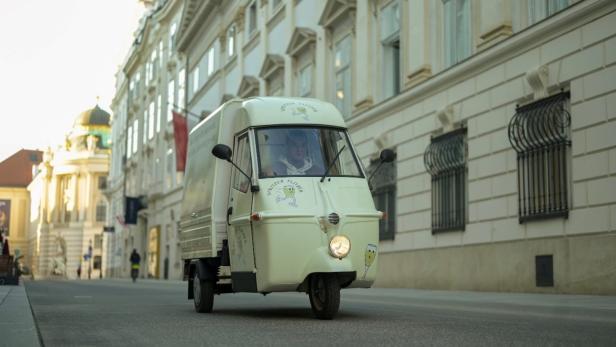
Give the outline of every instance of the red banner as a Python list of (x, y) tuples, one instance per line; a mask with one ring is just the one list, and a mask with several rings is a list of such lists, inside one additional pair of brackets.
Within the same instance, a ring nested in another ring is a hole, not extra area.
[(188, 131), (187, 124), (187, 119), (181, 114), (177, 112), (173, 111), (173, 117), (174, 135), (176, 150), (176, 171), (185, 171), (186, 158), (187, 152)]

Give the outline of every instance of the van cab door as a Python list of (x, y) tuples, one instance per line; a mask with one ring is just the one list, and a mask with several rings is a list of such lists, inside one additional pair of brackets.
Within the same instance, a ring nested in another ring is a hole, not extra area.
[[(255, 261), (251, 220), (253, 196), (251, 189), (251, 180), (234, 167), (232, 171), (228, 208), (228, 240), (232, 282), (234, 291), (256, 291), (256, 276)], [(252, 177), (251, 139), (250, 132), (246, 131), (234, 137), (233, 160), (240, 169)]]

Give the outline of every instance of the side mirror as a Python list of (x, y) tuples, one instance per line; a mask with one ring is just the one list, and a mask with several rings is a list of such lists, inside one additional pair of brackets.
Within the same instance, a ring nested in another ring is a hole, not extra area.
[(218, 144), (213, 147), (212, 152), (213, 155), (218, 158), (221, 159), (231, 162), (232, 152), (231, 148), (228, 146), (224, 144)]
[(386, 163), (394, 161), (395, 157), (395, 153), (390, 149), (384, 149), (380, 154), (380, 158), (381, 162)]
[(372, 173), (368, 179), (368, 184), (370, 188), (371, 186), (371, 181), (374, 176), (379, 169), (381, 168), (382, 164), (391, 162), (395, 160), (395, 154), (393, 150), (389, 149), (385, 149), (381, 151), (380, 156), (380, 162), (376, 168)]

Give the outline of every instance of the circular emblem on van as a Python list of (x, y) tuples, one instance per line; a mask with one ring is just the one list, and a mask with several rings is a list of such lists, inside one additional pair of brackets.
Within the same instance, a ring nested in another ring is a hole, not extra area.
[(334, 225), (338, 224), (340, 219), (339, 220), (339, 215), (336, 213), (332, 213), (328, 215), (328, 219), (329, 223), (333, 224)]

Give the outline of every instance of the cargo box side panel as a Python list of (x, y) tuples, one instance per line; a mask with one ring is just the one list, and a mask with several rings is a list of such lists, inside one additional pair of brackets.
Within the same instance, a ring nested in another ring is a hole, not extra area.
[(213, 252), (212, 243), (211, 215), (205, 213), (210, 211), (205, 211), (203, 216), (185, 220), (180, 223), (180, 243), (182, 254), (182, 259), (190, 259), (215, 256), (216, 252)]
[(215, 157), (210, 152), (218, 140), (220, 114), (216, 113), (209, 117), (198, 125), (190, 132), (183, 195), (181, 206), (181, 217), (180, 228), (182, 255), (182, 259), (189, 259), (198, 257), (215, 256), (217, 245), (217, 238), (211, 224), (212, 202), (214, 197), (215, 179), (218, 164)]

